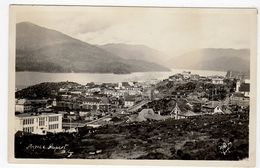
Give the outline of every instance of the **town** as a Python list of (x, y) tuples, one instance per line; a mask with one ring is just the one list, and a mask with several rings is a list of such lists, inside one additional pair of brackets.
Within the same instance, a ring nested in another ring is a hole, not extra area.
[[(109, 132), (109, 128), (126, 126), (133, 128), (141, 124), (163, 124), (166, 122), (178, 123), (176, 127), (183, 127), (183, 122), (198, 120), (206, 127), (206, 120), (220, 120), (229, 122), (234, 121), (240, 117), (249, 115), (250, 95), (250, 83), (249, 76), (245, 73), (228, 71), (226, 76), (201, 76), (184, 70), (182, 73), (175, 74), (164, 80), (137, 81), (113, 83), (88, 83), (85, 85), (78, 84), (73, 82), (43, 83), (28, 87), (24, 89), (16, 91), (15, 110), (15, 131), (18, 138), (35, 135), (42, 137), (60, 135), (75, 136), (84, 132), (84, 129), (88, 128), (87, 135), (90, 136), (105, 129)], [(114, 158), (104, 156), (104, 149), (87, 149), (87, 158)], [(191, 157), (177, 151), (177, 159), (188, 159)], [(222, 143), (231, 143), (232, 140), (228, 139)], [(242, 125), (242, 121), (238, 120), (235, 124)], [(159, 140), (166, 137), (158, 136)], [(72, 156), (69, 154), (63, 157)], [(194, 134), (195, 131), (188, 132)], [(117, 158), (120, 156), (113, 156)]]

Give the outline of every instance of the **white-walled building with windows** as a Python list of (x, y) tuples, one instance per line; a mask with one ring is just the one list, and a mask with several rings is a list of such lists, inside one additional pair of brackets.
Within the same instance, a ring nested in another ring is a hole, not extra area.
[(15, 111), (20, 113), (29, 112), (31, 109), (31, 102), (25, 99), (16, 99), (15, 102)]
[(63, 131), (62, 126), (62, 114), (50, 113), (27, 113), (24, 113), (16, 115), (15, 120), (15, 132), (20, 131), (28, 132), (34, 134), (39, 134), (44, 135), (48, 133), (46, 132), (58, 133)]

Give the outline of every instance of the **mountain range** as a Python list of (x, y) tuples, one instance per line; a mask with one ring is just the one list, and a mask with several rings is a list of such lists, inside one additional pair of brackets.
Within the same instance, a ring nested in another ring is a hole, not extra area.
[(162, 71), (169, 71), (169, 67), (177, 69), (192, 69), (209, 70), (226, 71), (230, 70), (235, 71), (250, 71), (250, 49), (216, 48), (207, 48), (194, 50), (178, 56), (169, 56), (162, 52), (144, 45), (138, 45), (119, 43), (111, 43), (103, 45), (93, 45), (79, 40), (52, 29), (45, 28), (29, 22), (21, 22), (16, 25), (16, 71), (29, 71), (52, 72), (79, 72), (102, 73), (114, 73), (121, 74), (135, 72)]
[(165, 64), (164, 59), (166, 57), (164, 53), (160, 51), (154, 49), (144, 45), (138, 45), (119, 43), (108, 43), (110, 44), (101, 45), (97, 46), (105, 50), (123, 58), (128, 59), (134, 59), (138, 60), (149, 61), (163, 65)]
[(135, 57), (129, 58), (122, 56), (124, 53), (116, 54), (108, 50), (101, 47), (90, 44), (71, 37), (55, 30), (42, 27), (29, 22), (21, 22), (16, 25), (16, 71), (30, 71), (53, 72), (80, 72), (103, 73), (114, 73), (121, 74), (135, 72), (158, 71), (169, 71), (170, 69), (158, 64), (140, 59), (140, 60)]
[(250, 50), (248, 49), (241, 49), (221, 48), (207, 48), (203, 49), (200, 49), (192, 51), (185, 53), (184, 54), (177, 57), (174, 57), (168, 60), (168, 66), (181, 69), (191, 69), (206, 70), (227, 71), (231, 70), (232, 71), (243, 71), (245, 72), (250, 71)]

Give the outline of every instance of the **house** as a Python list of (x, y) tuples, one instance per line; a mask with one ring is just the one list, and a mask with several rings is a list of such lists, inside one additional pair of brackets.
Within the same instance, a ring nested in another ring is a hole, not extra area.
[(93, 94), (93, 92), (86, 91), (85, 94), (87, 96), (92, 96)]
[(96, 110), (109, 111), (111, 106), (108, 99), (104, 97), (99, 98), (87, 97), (89, 98), (85, 98), (81, 106), (81, 109), (90, 110)]
[(223, 111), (220, 105), (218, 105), (214, 108), (213, 113), (214, 114), (219, 113), (223, 113)]
[(239, 88), (239, 92), (241, 93), (246, 97), (250, 97), (250, 84), (248, 83), (242, 83)]
[(82, 117), (86, 116), (91, 112), (87, 111), (79, 111), (79, 116)]
[(153, 109), (149, 108), (150, 109), (144, 109), (136, 115), (127, 116), (127, 118), (128, 118), (126, 122), (141, 122), (149, 120), (153, 120), (157, 121), (160, 120), (164, 120), (170, 117), (166, 116), (161, 116), (160, 114), (156, 114)]
[(208, 101), (208, 102), (203, 105), (202, 104), (201, 111), (204, 113), (209, 113), (211, 114), (215, 112), (215, 113), (220, 112), (222, 111), (220, 107), (221, 107), (221, 103), (218, 101)]
[(110, 99), (109, 97), (109, 103), (111, 104), (111, 108), (117, 109), (118, 108), (120, 103), (118, 102), (120, 101), (119, 98), (115, 97), (111, 97)]
[(236, 83), (236, 92), (242, 93), (245, 97), (250, 97), (250, 80), (246, 79), (242, 84), (240, 80), (239, 79)]
[(136, 98), (132, 97), (129, 96), (125, 98), (124, 103), (124, 107), (132, 107), (135, 103), (135, 99)]
[(236, 105), (245, 107), (249, 106), (250, 102), (249, 97), (245, 97), (243, 93), (237, 92), (236, 92), (232, 94), (230, 98), (230, 102), (232, 105)]
[(124, 94), (126, 93), (115, 90), (108, 90), (106, 89), (102, 92), (106, 95), (109, 95), (115, 97), (119, 97), (124, 96)]
[(16, 133), (18, 131), (28, 132), (28, 133), (44, 135), (48, 133), (46, 132), (58, 133), (63, 131), (62, 128), (62, 114), (50, 113), (22, 113), (24, 114), (19, 114), (15, 116), (15, 129)]
[(212, 84), (224, 84), (224, 82), (223, 78), (219, 77), (213, 77), (212, 80)]
[(101, 88), (99, 87), (93, 87), (95, 88), (90, 88), (86, 91), (89, 92), (93, 92), (91, 93), (96, 92), (100, 92), (101, 90)]
[(68, 91), (68, 89), (66, 88), (60, 88), (59, 91), (61, 93), (67, 93)]
[(143, 93), (138, 89), (140, 88), (134, 88), (136, 87), (129, 89), (125, 92), (129, 95), (140, 95)]
[(119, 82), (117, 87), (114, 88), (118, 90), (121, 89), (125, 89), (129, 87), (131, 87), (131, 85), (127, 82)]
[(143, 99), (154, 100), (154, 94), (155, 96), (154, 89), (148, 88), (143, 91), (145, 92), (142, 92), (142, 95)]
[(176, 103), (175, 107), (173, 109), (170, 114), (170, 117), (174, 119), (178, 119), (187, 118), (185, 116), (181, 115), (182, 112), (177, 103)]
[(101, 103), (101, 99), (98, 98), (88, 97), (84, 99), (83, 104), (92, 105), (99, 105)]
[(204, 113), (215, 114), (230, 114), (231, 112), (228, 106), (223, 104), (222, 102), (214, 101), (210, 101), (208, 102), (202, 106), (202, 110)]
[(65, 109), (69, 110), (67, 109), (72, 110), (79, 110), (80, 109), (80, 105), (79, 102), (73, 101), (72, 101), (66, 100), (68, 101), (58, 101), (57, 104), (56, 108), (57, 107), (58, 108)]
[(28, 112), (32, 109), (31, 104), (31, 102), (26, 99), (16, 99), (15, 104), (15, 112), (24, 113), (24, 112)]
[(73, 96), (66, 94), (61, 94), (60, 97), (61, 95), (61, 100), (64, 100), (69, 99)]
[(94, 110), (98, 110), (99, 108), (99, 104), (101, 103), (101, 99), (90, 97), (86, 98), (84, 99), (86, 100), (84, 100), (82, 105), (81, 106), (82, 109)]
[(101, 101), (99, 105), (99, 108), (98, 109), (104, 112), (106, 112), (110, 111), (111, 107), (111, 105), (108, 98), (104, 97), (103, 98), (102, 96)]

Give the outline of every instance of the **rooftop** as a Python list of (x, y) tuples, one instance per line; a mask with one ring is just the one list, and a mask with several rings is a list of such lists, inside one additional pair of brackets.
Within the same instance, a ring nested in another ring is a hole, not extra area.
[(16, 99), (16, 104), (19, 105), (31, 104), (30, 101), (29, 101), (25, 99), (18, 99), (17, 101)]
[(26, 117), (41, 116), (48, 116), (57, 115), (61, 115), (63, 114), (49, 113), (42, 113), (44, 112), (40, 113), (34, 113), (36, 112), (32, 113), (33, 112), (29, 113), (25, 113), (17, 114), (16, 117), (22, 118)]
[(125, 96), (125, 101), (135, 101), (135, 97), (133, 96), (127, 96), (126, 98)]
[(83, 100), (86, 102), (100, 103), (101, 101), (101, 99), (90, 97), (88, 97)]
[(211, 101), (207, 102), (207, 103), (203, 105), (203, 107), (210, 108), (216, 108), (216, 107), (221, 105), (221, 102), (217, 101)]
[(245, 96), (241, 93), (237, 92), (235, 93), (234, 94), (233, 92), (232, 97), (243, 97)]
[(122, 82), (122, 86), (127, 87), (131, 87), (131, 85), (127, 82)]

